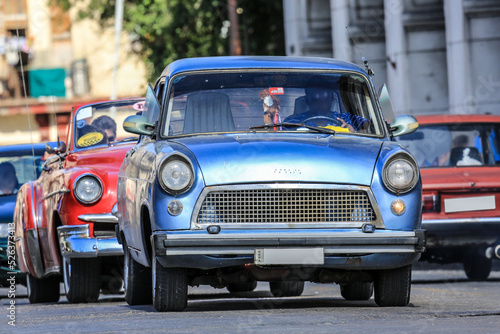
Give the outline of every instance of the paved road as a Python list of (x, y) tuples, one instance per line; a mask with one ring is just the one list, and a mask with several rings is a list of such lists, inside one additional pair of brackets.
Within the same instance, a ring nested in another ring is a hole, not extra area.
[(411, 301), (409, 307), (393, 308), (378, 308), (373, 300), (358, 302), (345, 301), (340, 295), (338, 284), (307, 284), (303, 296), (294, 298), (273, 298), (268, 291), (268, 285), (260, 282), (255, 292), (236, 295), (229, 295), (226, 290), (217, 290), (207, 287), (191, 289), (188, 310), (180, 313), (157, 313), (152, 306), (129, 307), (120, 296), (103, 296), (96, 304), (68, 304), (63, 295), (59, 304), (29, 305), (24, 287), (18, 286), (16, 292), (15, 307), (16, 327), (9, 326), (7, 288), (0, 289), (0, 333), (38, 333), (42, 332), (69, 333), (103, 332), (108, 333), (137, 332), (212, 333), (245, 333), (249, 332), (268, 333), (359, 333), (363, 331), (373, 333), (500, 333), (500, 271), (494, 271), (487, 282), (469, 282), (462, 270), (414, 270)]

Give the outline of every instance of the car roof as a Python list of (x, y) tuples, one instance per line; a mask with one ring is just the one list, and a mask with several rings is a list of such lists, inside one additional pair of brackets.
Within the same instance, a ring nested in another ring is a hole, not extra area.
[(177, 60), (168, 65), (162, 73), (162, 77), (166, 76), (170, 77), (177, 73), (186, 71), (207, 70), (213, 70), (250, 69), (301, 69), (348, 70), (367, 74), (362, 68), (352, 63), (331, 58), (309, 57), (273, 56), (228, 56), (226, 57), (209, 57), (189, 58)]
[[(0, 146), (0, 155), (1, 155), (5, 156), (6, 154), (10, 156), (21, 155), (28, 155), (32, 154), (32, 147), (36, 154), (37, 155), (42, 155), (45, 151), (46, 147), (46, 143), (35, 143), (34, 142), (33, 147), (32, 144), (18, 144), (12, 145)], [(17, 154), (11, 154), (13, 153), (19, 153)]]
[(455, 123), (500, 123), (500, 116), (493, 115), (477, 114), (458, 115), (456, 114), (442, 114), (438, 115), (425, 115), (415, 116), (420, 124), (432, 124)]

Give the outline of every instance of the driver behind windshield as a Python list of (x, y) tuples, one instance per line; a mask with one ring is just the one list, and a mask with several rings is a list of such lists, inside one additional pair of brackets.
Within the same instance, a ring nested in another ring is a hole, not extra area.
[[(284, 122), (295, 123), (302, 123), (306, 122), (307, 125), (324, 126), (334, 125), (335, 126), (340, 126), (349, 130), (349, 132), (355, 132), (363, 128), (368, 122), (368, 120), (362, 117), (348, 113), (342, 113), (331, 110), (331, 105), (334, 99), (334, 92), (328, 87), (328, 83), (319, 81), (315, 81), (307, 84), (305, 91), (305, 99), (309, 109), (307, 112), (291, 115), (284, 120)], [(319, 117), (309, 121), (307, 120), (314, 117)], [(337, 124), (334, 124), (335, 120), (337, 120)]]

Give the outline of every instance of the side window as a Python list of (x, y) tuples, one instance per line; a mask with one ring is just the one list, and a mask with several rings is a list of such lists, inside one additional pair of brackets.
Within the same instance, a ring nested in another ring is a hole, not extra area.
[(155, 123), (158, 119), (160, 111), (160, 105), (151, 86), (152, 85), (148, 85), (148, 89), (147, 92), (146, 97), (143, 114), (147, 118), (150, 123)]
[(163, 104), (164, 93), (165, 87), (165, 78), (162, 78), (155, 88), (155, 94), (157, 98), (157, 100), (160, 106)]

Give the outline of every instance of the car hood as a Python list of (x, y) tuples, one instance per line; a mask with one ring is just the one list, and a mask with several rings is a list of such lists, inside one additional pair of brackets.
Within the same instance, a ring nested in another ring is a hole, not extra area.
[(375, 163), (382, 145), (382, 141), (374, 139), (351, 136), (337, 136), (318, 134), (304, 134), (300, 135), (280, 134), (244, 134), (242, 135), (222, 135), (202, 136), (178, 138), (174, 141), (185, 146), (193, 153), (196, 158), (203, 175), (206, 186), (225, 184), (267, 182), (279, 181), (286, 182), (311, 182), (353, 184), (370, 186)]
[(463, 167), (441, 168), (425, 168), (421, 169), (421, 174), (424, 191), (460, 191), (483, 188), (500, 188), (500, 167)]
[(120, 166), (124, 159), (125, 155), (137, 142), (131, 142), (109, 147), (100, 147), (93, 149), (83, 150), (70, 153), (66, 160), (66, 168), (77, 167), (95, 167), (99, 169), (110, 170), (119, 170)]

